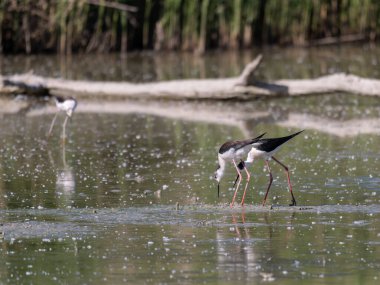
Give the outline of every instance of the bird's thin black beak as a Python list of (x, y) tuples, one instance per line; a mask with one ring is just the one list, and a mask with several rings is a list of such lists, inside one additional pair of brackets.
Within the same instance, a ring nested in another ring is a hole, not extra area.
[(218, 183), (217, 187), (217, 191), (218, 197), (219, 199), (220, 193), (220, 184)]

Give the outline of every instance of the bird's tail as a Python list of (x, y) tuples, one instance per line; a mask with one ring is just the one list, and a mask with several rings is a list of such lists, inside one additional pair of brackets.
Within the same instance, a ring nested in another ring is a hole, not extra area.
[(251, 144), (256, 142), (260, 140), (266, 133), (262, 133), (262, 134), (252, 139), (251, 140)]
[(291, 139), (304, 131), (305, 130), (301, 130), (301, 131), (295, 133), (288, 136), (277, 138), (272, 139), (273, 141), (274, 143), (275, 141), (278, 146), (279, 146), (285, 143)]
[(289, 139), (290, 139), (296, 136), (304, 131), (305, 130), (300, 130), (302, 131), (299, 131), (287, 137), (289, 137)]

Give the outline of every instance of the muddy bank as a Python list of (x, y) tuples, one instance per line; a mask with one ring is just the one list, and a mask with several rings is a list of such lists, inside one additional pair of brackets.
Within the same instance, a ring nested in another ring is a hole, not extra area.
[[(259, 205), (247, 205), (243, 207), (237, 205), (231, 209), (227, 203), (226, 204), (210, 205), (204, 204), (182, 205), (178, 211), (174, 205), (142, 207), (132, 207), (124, 209), (73, 209), (61, 210), (53, 209), (9, 210), (0, 210), (1, 214), (11, 221), (15, 218), (18, 220), (25, 219), (24, 221), (12, 221), (3, 223), (0, 229), (4, 234), (4, 238), (8, 239), (15, 238), (33, 238), (37, 237), (52, 238), (62, 238), (74, 236), (81, 236), (95, 233), (100, 230), (104, 230), (104, 226), (116, 226), (121, 224), (126, 225), (130, 224), (137, 225), (178, 225), (192, 227), (208, 227), (212, 226), (225, 227), (231, 225), (230, 220), (226, 221), (222, 218), (229, 215), (248, 215), (252, 213), (308, 213), (308, 215), (349, 214), (357, 213), (368, 214), (380, 214), (380, 205), (304, 205), (293, 207), (279, 205), (267, 206), (263, 207)], [(350, 226), (359, 226), (365, 224), (365, 221), (356, 221)], [(46, 221), (44, 217), (50, 216), (51, 221)]]

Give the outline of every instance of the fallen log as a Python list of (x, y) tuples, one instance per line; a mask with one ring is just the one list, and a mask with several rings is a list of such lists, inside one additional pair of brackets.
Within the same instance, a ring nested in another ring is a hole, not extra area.
[(228, 78), (176, 80), (147, 83), (103, 82), (79, 81), (41, 77), (30, 73), (10, 76), (0, 76), (0, 93), (9, 94), (18, 94), (55, 95), (97, 98), (115, 98), (160, 99), (164, 98), (171, 99), (213, 99), (217, 100), (228, 99), (250, 99), (265, 96), (299, 96), (303, 95), (342, 92), (374, 96), (380, 96), (380, 80), (364, 78), (343, 73), (332, 74), (314, 79), (279, 80), (271, 82), (262, 82), (254, 79), (253, 74), (260, 64), (263, 56), (259, 55), (256, 59), (247, 65), (240, 76)]

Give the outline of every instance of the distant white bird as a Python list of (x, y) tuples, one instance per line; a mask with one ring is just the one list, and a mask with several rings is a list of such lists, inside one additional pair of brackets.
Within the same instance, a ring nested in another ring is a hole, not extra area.
[(48, 137), (50, 137), (54, 125), (59, 111), (62, 111), (66, 113), (66, 117), (64, 122), (63, 125), (63, 138), (65, 138), (65, 132), (66, 124), (69, 117), (70, 119), (77, 106), (77, 101), (75, 98), (71, 97), (66, 98), (59, 96), (55, 96), (55, 98), (56, 106), (58, 110), (53, 119), (48, 133)]

